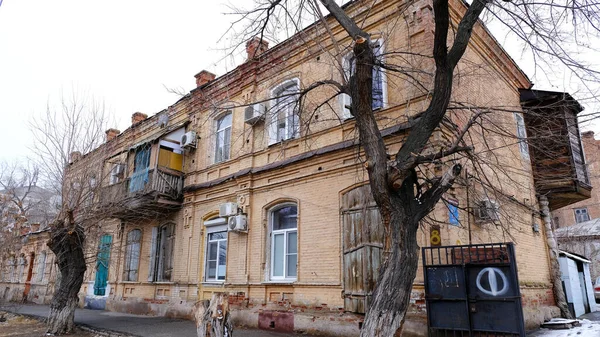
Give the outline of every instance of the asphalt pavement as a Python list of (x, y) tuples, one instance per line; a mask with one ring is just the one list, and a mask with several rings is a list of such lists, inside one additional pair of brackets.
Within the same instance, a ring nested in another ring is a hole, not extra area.
[[(163, 317), (137, 315), (99, 310), (81, 309), (77, 308), (75, 312), (75, 324), (86, 326), (99, 331), (114, 331), (132, 336), (149, 337), (197, 337), (194, 322), (189, 320), (175, 319)], [(49, 307), (45, 305), (17, 304), (12, 304), (9, 306), (0, 308), (0, 309), (26, 315), (47, 318), (49, 311)], [(234, 335), (244, 337), (291, 337), (310, 336), (291, 333), (280, 333), (269, 331), (249, 329), (234, 329)]]

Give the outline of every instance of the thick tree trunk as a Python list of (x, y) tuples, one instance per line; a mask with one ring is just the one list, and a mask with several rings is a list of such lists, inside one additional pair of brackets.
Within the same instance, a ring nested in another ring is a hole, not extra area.
[(74, 312), (79, 300), (78, 295), (83, 281), (86, 265), (83, 249), (85, 235), (82, 226), (57, 226), (53, 228), (50, 240), (47, 244), (56, 256), (58, 267), (61, 274), (61, 281), (54, 293), (50, 307), (50, 312), (47, 327), (47, 334), (54, 335), (66, 334), (72, 332), (74, 327)]
[(418, 264), (418, 247), (416, 235), (418, 223), (410, 220), (402, 220), (398, 218), (398, 211), (392, 211), (391, 224), (401, 222), (404, 229), (396, 233), (401, 243), (393, 245), (391, 252), (381, 267), (379, 276), (372, 300), (367, 311), (361, 332), (361, 337), (384, 336), (393, 336), (401, 327), (405, 319), (407, 310), (410, 303), (410, 296), (414, 279), (416, 275)]
[(195, 319), (196, 323), (198, 337), (233, 337), (233, 325), (231, 321), (228, 305), (228, 295), (223, 293), (215, 293), (212, 297), (211, 301), (206, 300), (198, 302), (196, 305)]
[(550, 270), (554, 296), (555, 301), (561, 312), (562, 317), (571, 319), (573, 317), (569, 309), (563, 288), (559, 263), (558, 258), (558, 249), (551, 224), (550, 211), (548, 205), (550, 205), (546, 196), (540, 196), (539, 201), (540, 201), (541, 211), (543, 215), (543, 219), (546, 235), (546, 240), (548, 248), (550, 260)]

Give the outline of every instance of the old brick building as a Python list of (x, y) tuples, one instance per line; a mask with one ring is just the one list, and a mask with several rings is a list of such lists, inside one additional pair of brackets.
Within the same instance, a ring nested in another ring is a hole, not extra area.
[[(166, 109), (150, 117), (138, 112), (132, 115), (132, 125), (122, 133), (111, 128), (101, 148), (74, 160), (69, 169), (75, 172), (96, 169), (94, 182), (102, 187), (93, 197), (95, 209), (104, 215), (97, 238), (92, 238), (87, 248), (94, 259), (81, 292), (82, 305), (118, 311), (191, 318), (194, 302), (209, 298), (215, 292), (229, 292), (236, 323), (268, 329), (308, 331), (346, 336), (357, 335), (381, 259), (382, 235), (376, 229), (380, 218), (371, 196), (353, 119), (347, 110), (348, 98), (341, 95), (322, 105), (334, 92), (325, 87), (307, 94), (300, 108), (296, 103), (299, 92), (319, 80), (344, 77), (344, 71), (337, 68), (331, 50), (335, 48), (317, 26), (310, 26), (303, 32), (269, 49), (266, 43), (254, 38), (247, 43), (248, 60), (220, 78), (204, 70), (196, 75), (196, 88)], [(496, 164), (466, 165), (467, 172), (430, 216), (438, 227), (423, 226), (419, 240), (420, 246), (434, 244), (452, 245), (515, 241), (526, 325), (532, 327), (557, 312), (552, 295), (548, 255), (537, 200), (538, 191), (558, 177), (537, 178), (545, 168), (531, 165), (544, 156), (524, 141), (536, 121), (523, 118), (521, 103), (531, 111), (531, 83), (483, 26), (476, 26), (471, 44), (459, 68), (461, 76), (453, 91), (453, 100), (474, 107), (508, 107), (509, 113), (493, 113), (488, 118), (505, 132), (485, 135), (473, 133), (470, 144), (481, 151), (482, 161)], [(378, 53), (393, 60), (394, 50), (408, 50), (415, 56), (407, 62), (426, 71), (432, 69), (430, 56), (433, 40), (432, 10), (428, 1), (417, 2), (407, 11), (397, 12), (398, 1), (383, 0), (370, 7), (358, 1), (344, 8), (354, 16), (365, 16), (365, 27), (377, 42)], [(396, 152), (410, 129), (410, 120), (428, 104), (427, 90), (377, 68), (373, 104), (390, 154)], [(405, 329), (422, 335), (424, 326), (423, 273), (420, 269), (413, 287), (413, 304)], [(582, 200), (587, 190), (580, 188), (574, 166), (567, 166), (569, 184), (563, 192)], [(431, 141), (431, 151), (448, 140), (448, 130), (440, 130)], [(343, 50), (352, 43), (335, 24), (331, 26)], [(466, 123), (460, 108), (448, 114), (450, 121), (459, 126)], [(423, 174), (438, 175), (452, 162), (439, 162)], [(552, 203), (568, 203), (563, 194), (554, 194), (552, 186), (546, 190)], [(457, 13), (465, 10), (463, 2), (451, 1), (451, 9)], [(486, 186), (480, 177), (487, 172), (493, 177)], [(427, 74), (422, 74), (421, 82), (427, 83)]]

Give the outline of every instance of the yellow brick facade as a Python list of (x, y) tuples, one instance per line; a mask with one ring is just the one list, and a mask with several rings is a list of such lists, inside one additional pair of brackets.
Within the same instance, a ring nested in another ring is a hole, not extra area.
[[(286, 80), (297, 79), (302, 89), (319, 79), (341, 79), (341, 74), (326, 51), (334, 48), (324, 34), (313, 27), (307, 29), (308, 41), (296, 37), (272, 48), (257, 60), (250, 60), (234, 70), (196, 89), (161, 113), (169, 114), (169, 127), (157, 126), (158, 115), (151, 117), (134, 125), (72, 166), (82, 168), (96, 156), (103, 156), (103, 184), (109, 188), (110, 162), (127, 161), (127, 177), (134, 173), (134, 153), (137, 145), (146, 142), (151, 145), (150, 168), (156, 163), (161, 137), (180, 128), (198, 133), (196, 149), (186, 148), (183, 153), (183, 197), (180, 209), (156, 215), (132, 213), (101, 221), (99, 234), (88, 239), (89, 256), (95, 256), (101, 235), (112, 235), (106, 295), (94, 296), (95, 262), (91, 262), (80, 294), (82, 305), (94, 306), (97, 301), (110, 310), (190, 318), (196, 301), (210, 298), (213, 292), (229, 292), (237, 324), (261, 327), (261, 317), (273, 311), (291, 315), (294, 330), (349, 336), (358, 334), (362, 315), (345, 312), (344, 304), (342, 196), (348, 191), (366, 183), (367, 177), (353, 119), (344, 120), (338, 98), (316, 110), (317, 104), (331, 95), (333, 90), (325, 87), (308, 95), (302, 111), (311, 112), (310, 121), (304, 114), (300, 138), (268, 146), (268, 123), (248, 124), (244, 122), (244, 106), (252, 102), (268, 100), (272, 89)], [(526, 322), (530, 328), (555, 311), (550, 284), (549, 263), (544, 233), (534, 231), (534, 225), (541, 226), (529, 159), (523, 157), (514, 138), (497, 135), (484, 135), (473, 132), (471, 141), (476, 150), (494, 148), (493, 152), (480, 151), (491, 164), (479, 169), (487, 173), (502, 168), (504, 175), (489, 174), (491, 183), (501, 191), (496, 198), (501, 205), (500, 222), (479, 224), (471, 213), (461, 209), (458, 226), (448, 225), (448, 209), (440, 202), (430, 217), (441, 224), (441, 245), (456, 245), (499, 242), (515, 242)], [(477, 25), (471, 45), (458, 67), (453, 95), (455, 100), (482, 107), (507, 107), (520, 110), (519, 89), (531, 85), (527, 79), (482, 27)], [(430, 55), (432, 44), (432, 9), (427, 1), (414, 3), (414, 15), (407, 17), (397, 12), (398, 1), (376, 1), (364, 24), (365, 29), (385, 41), (386, 50), (402, 49)], [(271, 211), (281, 204), (297, 205), (297, 276), (292, 281), (271, 279)], [(218, 216), (219, 206), (227, 202), (236, 202), (247, 218), (248, 233), (228, 232), (224, 281), (206, 282), (208, 222)], [(429, 97), (412, 84), (388, 74), (385, 83), (385, 106), (377, 115), (381, 129), (402, 125), (427, 106)], [(169, 281), (152, 281), (150, 269), (157, 244), (152, 230), (166, 224), (174, 224), (173, 262)], [(232, 114), (230, 159), (215, 164), (215, 121), (228, 111)], [(423, 271), (420, 266), (413, 290), (411, 313), (406, 329), (421, 334), (424, 318)], [(141, 235), (137, 281), (123, 281), (128, 232), (140, 229)], [(469, 210), (481, 189), (475, 179), (467, 178), (477, 169), (466, 164), (467, 177), (447, 194)], [(487, 116), (513, 136), (517, 132), (513, 112)], [(390, 154), (397, 151), (408, 129), (385, 137)], [(431, 59), (414, 56), (406, 62), (426, 71), (432, 70)], [(419, 246), (429, 246), (430, 227), (424, 223), (419, 235)], [(360, 2), (348, 8), (357, 18), (366, 15), (366, 3)], [(350, 43), (339, 26), (333, 25), (332, 32), (347, 47)], [(448, 113), (458, 125), (467, 121), (458, 109)], [(440, 167), (427, 167), (427, 174), (439, 175), (449, 166), (443, 162)], [(464, 8), (463, 4), (453, 1), (454, 19)], [(420, 80), (431, 83), (431, 75), (422, 74)], [(445, 142), (441, 132), (433, 142)]]

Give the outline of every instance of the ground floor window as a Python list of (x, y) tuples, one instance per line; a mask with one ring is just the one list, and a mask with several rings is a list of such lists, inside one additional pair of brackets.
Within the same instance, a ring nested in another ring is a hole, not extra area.
[(286, 204), (273, 208), (270, 212), (271, 244), (271, 280), (295, 280), (297, 277), (298, 245), (297, 234), (297, 206), (294, 204)]

